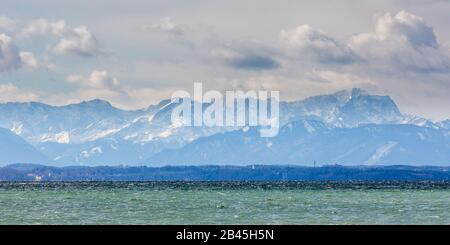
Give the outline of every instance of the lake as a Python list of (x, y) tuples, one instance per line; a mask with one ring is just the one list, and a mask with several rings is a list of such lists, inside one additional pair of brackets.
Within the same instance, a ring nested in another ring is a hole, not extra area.
[(177, 182), (0, 182), (0, 224), (450, 224), (450, 184), (446, 182), (186, 182)]

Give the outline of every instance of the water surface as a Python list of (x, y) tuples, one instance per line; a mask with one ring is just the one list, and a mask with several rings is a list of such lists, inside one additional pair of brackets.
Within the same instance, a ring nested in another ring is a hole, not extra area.
[(446, 182), (63, 182), (31, 183), (1, 182), (0, 187), (0, 224), (450, 224), (450, 184)]

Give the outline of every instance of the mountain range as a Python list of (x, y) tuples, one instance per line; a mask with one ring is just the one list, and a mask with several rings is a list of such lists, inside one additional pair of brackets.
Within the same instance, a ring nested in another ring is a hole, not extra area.
[[(316, 165), (331, 164), (356, 165), (450, 165), (450, 120), (436, 122), (418, 117), (403, 114), (389, 96), (374, 95), (360, 89), (351, 89), (332, 94), (311, 97), (300, 101), (280, 101), (280, 133), (274, 138), (262, 138), (259, 134), (259, 127), (200, 127), (176, 125), (171, 123), (171, 112), (178, 105), (167, 99), (143, 109), (129, 111), (116, 108), (106, 101), (96, 100), (63, 106), (53, 106), (36, 102), (0, 104), (0, 165), (15, 163), (38, 163), (57, 166), (78, 165), (98, 166), (103, 165), (199, 165), (218, 164), (237, 165), (260, 164), (285, 164)], [(204, 103), (203, 109), (209, 105)]]

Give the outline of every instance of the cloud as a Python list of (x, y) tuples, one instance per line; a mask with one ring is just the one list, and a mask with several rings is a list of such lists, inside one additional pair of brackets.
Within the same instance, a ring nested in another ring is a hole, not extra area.
[(368, 64), (383, 69), (401, 69), (405, 71), (426, 72), (450, 72), (450, 59), (447, 51), (439, 44), (432, 27), (428, 26), (422, 18), (404, 11), (402, 11), (395, 15), (387, 13), (377, 19), (374, 32), (363, 33), (353, 36), (349, 42), (349, 46), (359, 55), (365, 58)]
[(0, 16), (0, 30), (9, 31), (10, 31), (14, 30), (16, 25), (14, 21), (9, 18), (5, 16)]
[(81, 75), (77, 74), (70, 75), (66, 78), (67, 82), (79, 85), (84, 88), (91, 89), (103, 90), (107, 90), (112, 92), (125, 93), (123, 86), (119, 82), (116, 78), (112, 77), (107, 71), (101, 70), (93, 70), (89, 76), (85, 77)]
[(177, 36), (181, 36), (185, 34), (185, 31), (176, 23), (169, 17), (164, 17), (159, 23), (149, 26), (145, 27), (145, 29), (148, 29), (155, 30), (167, 33), (173, 35)]
[(22, 64), (28, 67), (32, 68), (36, 68), (40, 67), (40, 65), (37, 59), (32, 52), (20, 52), (19, 54)]
[(218, 85), (216, 86), (226, 86), (218, 90), (226, 90), (230, 89), (230, 84), (233, 89), (244, 90), (242, 91), (253, 90), (280, 91), (281, 100), (297, 100), (306, 98), (315, 95), (321, 95), (334, 92), (345, 89), (349, 89), (357, 87), (366, 89), (370, 91), (376, 91), (376, 82), (368, 78), (359, 76), (351, 73), (342, 72), (338, 72), (331, 70), (316, 70), (309, 72), (302, 77), (294, 77), (287, 75), (264, 74), (242, 79), (220, 79), (216, 81)]
[[(5, 72), (9, 71), (16, 70), (23, 67), (34, 68), (38, 68), (43, 66), (34, 55), (32, 52), (25, 52), (21, 51), (16, 47), (12, 41), (12, 38), (4, 34), (0, 34), (0, 72)], [(50, 66), (48, 64), (48, 69)]]
[(8, 102), (12, 101), (17, 102), (26, 102), (33, 101), (37, 100), (38, 96), (32, 92), (24, 91), (11, 84), (0, 84), (0, 94), (3, 96), (0, 96), (0, 102), (5, 103), (3, 102)]
[(0, 72), (10, 71), (11, 70), (15, 70), (21, 67), (22, 63), (18, 48), (12, 43), (12, 38), (4, 34), (0, 34)]
[(78, 74), (69, 75), (66, 79), (67, 82), (78, 86), (79, 88), (68, 94), (52, 96), (50, 99), (60, 104), (75, 103), (83, 100), (102, 99), (112, 102), (112, 104), (121, 108), (128, 109), (144, 108), (151, 103), (159, 102), (154, 100), (155, 98), (160, 99), (166, 99), (165, 95), (169, 96), (171, 93), (163, 88), (156, 89), (148, 88), (130, 88), (125, 86), (117, 79), (104, 70), (93, 70), (89, 75), (85, 76)]
[(375, 82), (367, 78), (361, 77), (354, 74), (338, 72), (330, 70), (316, 70), (309, 74), (312, 79), (319, 83), (322, 83), (322, 85), (326, 86), (329, 91), (333, 91), (341, 89), (349, 89), (353, 88), (358, 87), (375, 90), (376, 86)]
[(197, 44), (196, 36), (198, 30), (185, 25), (181, 25), (173, 21), (171, 17), (165, 17), (158, 22), (154, 24), (144, 26), (143, 29), (151, 34), (152, 41), (162, 40), (165, 43), (162, 45), (169, 45), (174, 44), (193, 50)]
[(83, 57), (93, 57), (105, 55), (109, 53), (99, 42), (95, 36), (84, 26), (80, 26), (73, 28), (67, 25), (64, 20), (60, 20), (52, 22), (45, 19), (38, 19), (31, 22), (27, 27), (22, 30), (21, 35), (24, 36), (29, 37), (37, 35), (49, 35), (60, 39), (53, 49), (56, 54), (71, 54)]
[(108, 51), (103, 48), (99, 43), (93, 34), (84, 26), (80, 26), (69, 31), (59, 42), (55, 47), (54, 50), (57, 53), (63, 54), (66, 53), (71, 53), (79, 56), (88, 57), (99, 56), (108, 54)]
[(282, 30), (279, 34), (279, 39), (289, 48), (288, 52), (292, 51), (294, 53), (294, 57), (298, 59), (313, 59), (325, 63), (335, 63), (344, 64), (353, 62), (356, 58), (355, 54), (352, 51), (347, 45), (339, 43), (339, 42), (323, 33), (322, 31), (313, 29), (310, 25), (301, 25), (294, 29), (288, 30)]
[(24, 36), (29, 37), (39, 35), (46, 35), (51, 34), (51, 35), (59, 37), (64, 35), (67, 31), (69, 29), (64, 20), (60, 20), (52, 22), (46, 19), (38, 19), (31, 21), (28, 26), (24, 28), (21, 32), (21, 35)]
[(74, 102), (82, 100), (102, 99), (107, 100), (116, 104), (124, 105), (127, 101), (131, 103), (132, 98), (131, 98), (127, 89), (114, 77), (110, 75), (107, 71), (103, 70), (93, 70), (90, 74), (86, 76), (78, 74), (69, 75), (66, 79), (68, 83), (77, 85), (78, 89), (74, 90), (71, 94), (67, 94), (65, 98), (57, 95), (55, 100), (69, 102)]
[(405, 11), (400, 11), (397, 15), (393, 16), (389, 13), (386, 13), (385, 15), (378, 19), (375, 30), (375, 34), (378, 38), (386, 40), (387, 39), (396, 39), (400, 41), (405, 41), (409, 42), (412, 46), (427, 46), (436, 48), (438, 46), (437, 39), (434, 33), (433, 28), (429, 26), (425, 23), (423, 18), (409, 13)]
[(373, 32), (367, 32), (354, 35), (345, 43), (341, 43), (319, 30), (314, 29), (308, 25), (302, 25), (290, 30), (282, 30), (278, 37), (286, 47), (287, 56), (292, 58), (318, 62), (322, 64), (339, 64), (360, 65), (359, 68), (371, 70), (375, 69), (385, 71), (398, 72), (398, 70), (424, 73), (429, 72), (450, 72), (450, 56), (448, 51), (439, 43), (432, 27), (426, 24), (423, 18), (405, 11), (401, 11), (394, 15), (387, 13), (377, 18)]
[(226, 45), (222, 47), (211, 50), (210, 55), (214, 58), (229, 66), (233, 68), (249, 70), (269, 70), (276, 69), (280, 67), (279, 62), (273, 57), (277, 56), (277, 52), (256, 42), (246, 43), (237, 43)]

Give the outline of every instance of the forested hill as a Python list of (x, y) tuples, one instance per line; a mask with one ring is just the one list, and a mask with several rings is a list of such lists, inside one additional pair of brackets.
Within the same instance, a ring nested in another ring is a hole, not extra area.
[(197, 181), (218, 181), (222, 180), (243, 181), (265, 180), (270, 181), (290, 181), (297, 180), (301, 181), (344, 180), (372, 180), (376, 181), (383, 180), (450, 180), (450, 167), (421, 167), (399, 166), (380, 166), (372, 167), (366, 166), (348, 167), (336, 165), (319, 167), (283, 166), (254, 165), (248, 166), (182, 166), (150, 167), (143, 166), (139, 167), (85, 167), (81, 166), (69, 167), (52, 167), (30, 164), (13, 164), (0, 169), (0, 181), (151, 181), (155, 180), (174, 181), (178, 180)]

